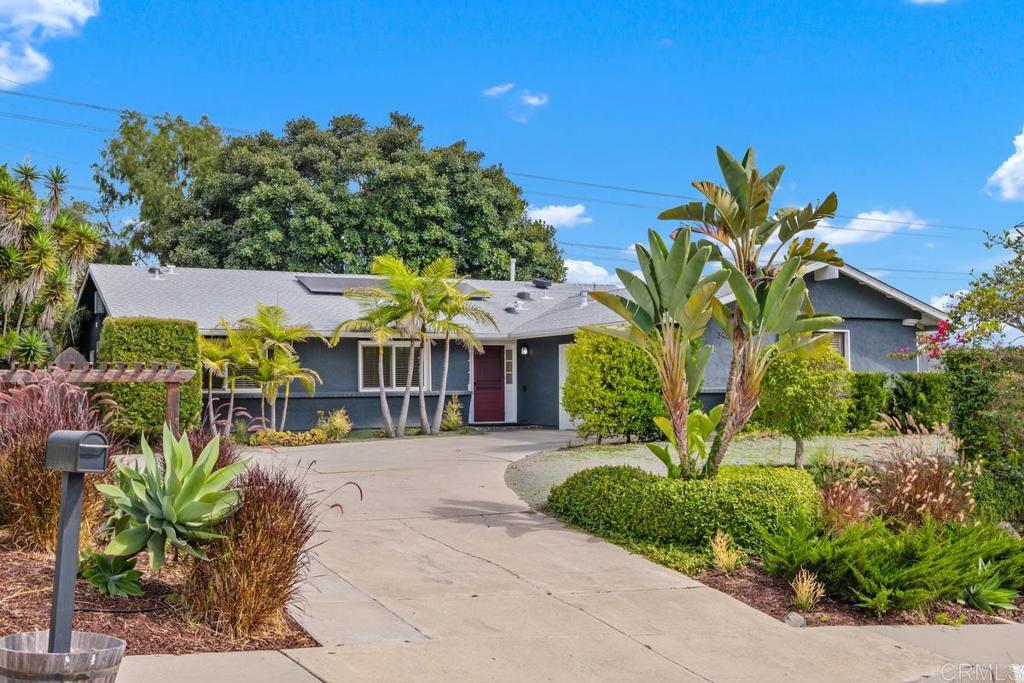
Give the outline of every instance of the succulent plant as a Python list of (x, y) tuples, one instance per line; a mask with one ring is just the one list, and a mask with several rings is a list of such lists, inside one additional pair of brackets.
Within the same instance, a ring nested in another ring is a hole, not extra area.
[(239, 500), (238, 490), (227, 489), (245, 467), (247, 462), (240, 462), (215, 470), (219, 446), (219, 437), (214, 437), (197, 458), (193, 458), (187, 435), (177, 440), (165, 423), (163, 434), (162, 468), (144, 437), (141, 443), (143, 461), (138, 469), (117, 462), (117, 484), (96, 484), (115, 512), (114, 536), (103, 553), (114, 556), (133, 556), (145, 548), (149, 550), (151, 566), (157, 571), (164, 565), (167, 544), (197, 558), (208, 559), (196, 542), (222, 538), (211, 529), (235, 508)]

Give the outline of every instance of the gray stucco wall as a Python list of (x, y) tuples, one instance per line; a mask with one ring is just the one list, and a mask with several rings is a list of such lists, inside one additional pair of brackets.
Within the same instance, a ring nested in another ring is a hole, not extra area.
[[(520, 340), (517, 347), (518, 369), (517, 402), (519, 424), (557, 427), (559, 414), (558, 393), (558, 345), (572, 343), (574, 338), (571, 334), (564, 336)], [(523, 345), (528, 347), (530, 353), (526, 356), (520, 355)]]
[[(376, 391), (360, 392), (358, 374), (358, 339), (344, 339), (332, 349), (321, 342), (307, 342), (295, 346), (302, 366), (317, 371), (324, 382), (318, 386), (314, 397), (310, 397), (302, 386), (296, 383), (292, 386), (286, 426), (290, 430), (307, 429), (315, 425), (318, 411), (328, 412), (342, 407), (346, 409), (356, 428), (373, 428), (382, 426), (379, 405), (379, 395)], [(469, 353), (464, 347), (452, 345), (449, 366), (447, 395), (460, 394), (465, 411), (468, 405)], [(443, 364), (443, 343), (435, 343), (431, 352), (432, 391), (427, 392), (428, 415), (432, 416), (437, 399)], [(255, 396), (240, 396), (236, 403), (256, 417), (260, 414), (259, 398)], [(418, 393), (414, 389), (409, 412), (409, 425), (418, 426)], [(389, 392), (388, 401), (393, 417), (396, 421), (403, 394)], [(282, 409), (282, 400), (278, 399), (278, 415)]]

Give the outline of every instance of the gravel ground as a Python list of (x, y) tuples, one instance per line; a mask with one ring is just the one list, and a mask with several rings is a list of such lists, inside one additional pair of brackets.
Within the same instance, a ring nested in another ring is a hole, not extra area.
[[(576, 472), (601, 465), (634, 465), (655, 473), (664, 473), (664, 467), (642, 443), (633, 445), (585, 446), (533, 455), (511, 464), (506, 471), (506, 484), (533, 508), (540, 508), (546, 504), (550, 488), (563, 481)], [(788, 438), (765, 437), (750, 437), (734, 442), (724, 463), (733, 465), (768, 464), (782, 465), (792, 463), (794, 443)], [(893, 438), (886, 436), (843, 436), (814, 438), (807, 441), (805, 459), (810, 462), (817, 457), (827, 457), (833, 454), (861, 458), (876, 457), (884, 453)], [(913, 437), (930, 440), (929, 447), (941, 447), (942, 442), (936, 437)]]

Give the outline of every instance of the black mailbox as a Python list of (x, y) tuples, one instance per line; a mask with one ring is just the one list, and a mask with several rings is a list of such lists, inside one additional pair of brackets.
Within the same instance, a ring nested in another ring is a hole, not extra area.
[(90, 472), (103, 472), (107, 469), (108, 447), (108, 440), (101, 432), (87, 431), (58, 430), (48, 436), (45, 458), (45, 467), (59, 471), (83, 473)]

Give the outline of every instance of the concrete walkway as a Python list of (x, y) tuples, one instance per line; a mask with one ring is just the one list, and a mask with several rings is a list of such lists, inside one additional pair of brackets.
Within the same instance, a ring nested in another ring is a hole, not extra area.
[[(323, 647), (292, 651), (127, 658), (119, 680), (126, 682), (215, 681), (226, 683), (401, 682), (664, 681), (668, 682), (877, 681), (887, 683), (942, 679), (951, 661), (908, 639), (864, 629), (838, 627), (794, 629), (686, 577), (533, 512), (503, 484), (508, 462), (567, 443), (569, 435), (550, 431), (514, 431), (472, 436), (357, 443), (291, 450), (264, 459), (315, 462), (309, 478), (326, 492), (325, 506), (340, 502), (345, 509), (325, 508), (323, 543), (300, 619)], [(337, 488), (347, 480), (359, 481), (367, 496), (361, 503), (352, 487)]]

